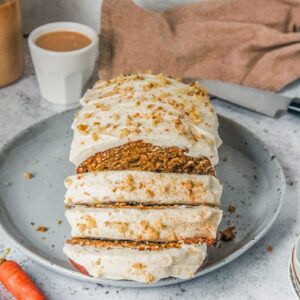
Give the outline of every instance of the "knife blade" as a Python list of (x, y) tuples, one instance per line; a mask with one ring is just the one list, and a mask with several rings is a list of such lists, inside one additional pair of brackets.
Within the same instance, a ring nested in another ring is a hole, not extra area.
[(226, 82), (215, 80), (206, 80), (202, 79), (198, 81), (208, 89), (209, 94), (218, 98), (251, 110), (255, 112), (259, 113), (273, 117), (280, 111), (286, 111), (296, 113), (300, 115), (300, 98), (292, 98), (279, 94), (267, 91), (254, 88)]

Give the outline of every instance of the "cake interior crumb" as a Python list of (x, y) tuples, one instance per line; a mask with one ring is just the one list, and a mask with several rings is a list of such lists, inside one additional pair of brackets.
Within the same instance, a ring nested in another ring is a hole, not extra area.
[(220, 231), (220, 236), (222, 241), (229, 241), (233, 240), (236, 236), (236, 227), (234, 226), (232, 226), (222, 231)]
[(46, 232), (50, 229), (49, 228), (44, 226), (40, 226), (35, 230), (38, 232)]
[(232, 205), (229, 205), (228, 209), (226, 210), (230, 213), (235, 213), (236, 211), (236, 207)]
[(27, 179), (31, 179), (35, 176), (31, 173), (29, 172), (24, 172), (23, 175), (24, 178)]

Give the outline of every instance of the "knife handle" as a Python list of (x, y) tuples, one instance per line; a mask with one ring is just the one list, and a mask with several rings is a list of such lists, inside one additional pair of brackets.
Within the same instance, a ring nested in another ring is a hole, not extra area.
[(288, 112), (295, 113), (300, 115), (300, 98), (293, 98), (290, 103), (288, 107)]

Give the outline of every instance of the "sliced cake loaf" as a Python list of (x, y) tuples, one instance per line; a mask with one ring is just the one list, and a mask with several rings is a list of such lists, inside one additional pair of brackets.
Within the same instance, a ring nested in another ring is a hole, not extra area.
[(199, 267), (203, 264), (207, 254), (207, 245), (204, 243), (185, 243), (181, 242), (175, 243), (164, 243), (111, 241), (107, 241), (84, 239), (76, 239), (68, 240), (64, 247), (64, 251), (69, 258), (72, 264), (84, 274), (100, 278), (108, 278), (118, 280), (124, 279), (129, 280), (134, 280), (147, 283), (151, 283), (170, 276), (184, 279), (191, 278), (195, 273)]
[(221, 143), (218, 133), (218, 119), (205, 90), (196, 84), (188, 85), (161, 75), (142, 74), (136, 75), (120, 76), (111, 80), (97, 82), (92, 90), (87, 91), (81, 102), (83, 108), (76, 114), (72, 127), (74, 131), (74, 138), (71, 146), (70, 159), (76, 166), (78, 174), (67, 177), (65, 181), (66, 188), (65, 203), (68, 207), (66, 216), (72, 228), (71, 239), (65, 244), (64, 251), (74, 265), (81, 271), (95, 277), (115, 279), (129, 279), (150, 283), (169, 276), (184, 278), (192, 277), (197, 270), (203, 263), (206, 256), (207, 246), (214, 243), (223, 212), (219, 209), (222, 187), (217, 179), (214, 167), (218, 161), (218, 148)]
[(189, 206), (119, 206), (115, 204), (111, 206), (77, 207), (67, 210), (66, 216), (72, 228), (71, 236), (76, 237), (84, 237), (101, 239), (159, 241), (176, 241), (188, 239), (203, 239), (214, 240), (216, 237), (216, 232), (222, 216), (220, 209), (202, 205), (187, 207)]
[(84, 204), (91, 206), (98, 204), (113, 203), (132, 203), (148, 205), (152, 204), (162, 205), (181, 204), (195, 205), (204, 204), (215, 206), (219, 206), (222, 191), (222, 187), (218, 180), (215, 176), (207, 175), (197, 175), (166, 173), (161, 173), (138, 171), (98, 171), (74, 175), (66, 178), (65, 182), (65, 186), (67, 190), (65, 196), (65, 205), (77, 205)]
[(83, 172), (101, 170), (136, 170), (166, 172), (204, 174), (213, 174), (211, 169), (218, 161), (217, 149), (221, 142), (217, 132), (218, 124), (216, 115), (205, 90), (197, 85), (186, 85), (178, 81), (161, 76), (147, 75), (133, 76), (122, 76), (107, 82), (96, 84), (93, 90), (88, 92), (82, 101), (83, 107), (76, 115), (72, 127), (74, 131), (74, 138), (71, 146), (70, 159), (78, 168), (78, 172)]

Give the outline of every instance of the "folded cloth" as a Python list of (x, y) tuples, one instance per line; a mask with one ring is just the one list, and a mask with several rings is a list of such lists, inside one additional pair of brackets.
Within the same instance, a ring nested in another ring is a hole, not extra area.
[(121, 73), (130, 73), (142, 71), (149, 69), (156, 73), (162, 72), (175, 77), (189, 78), (193, 77), (209, 79), (216, 79), (276, 91), (280, 89), (290, 82), (300, 77), (300, 4), (300, 0), (229, 0), (209, 1), (180, 6), (162, 13), (145, 10), (137, 6), (130, 0), (103, 0), (102, 11), (100, 43), (100, 61), (99, 74), (101, 79), (108, 79)]

